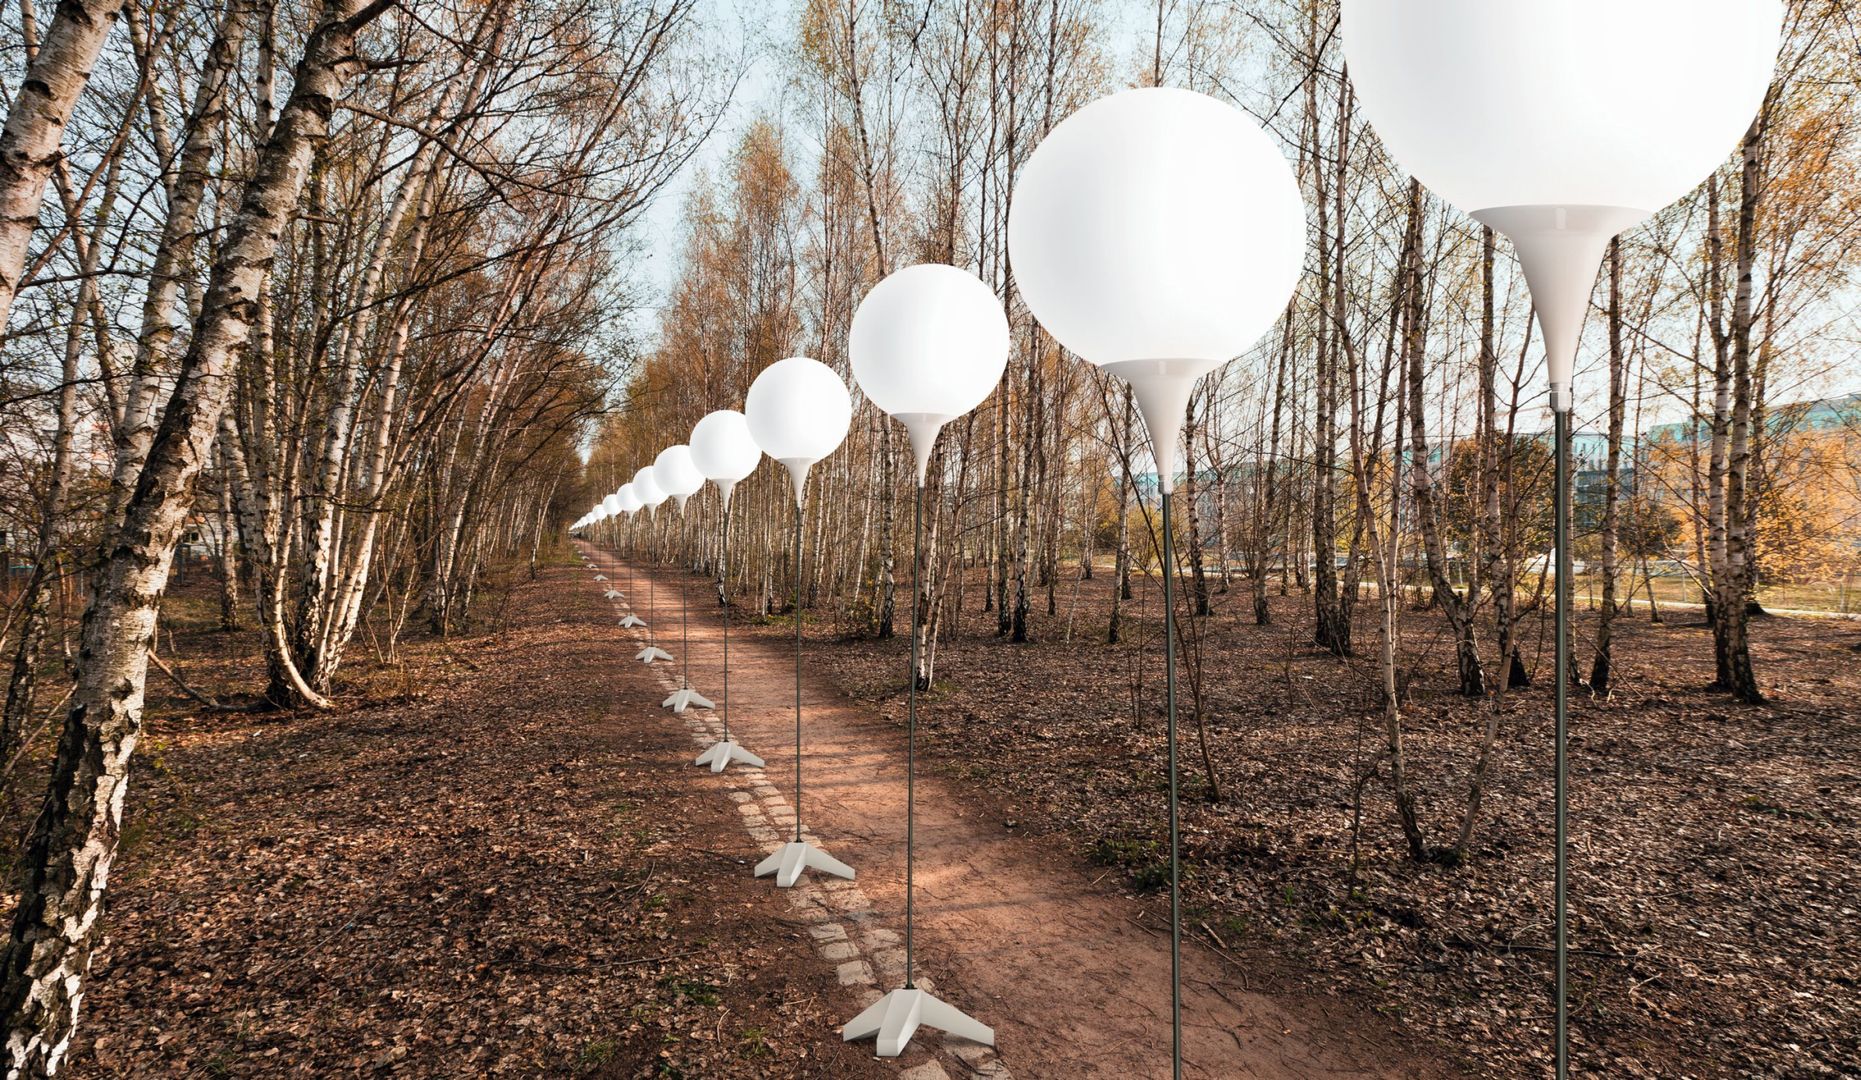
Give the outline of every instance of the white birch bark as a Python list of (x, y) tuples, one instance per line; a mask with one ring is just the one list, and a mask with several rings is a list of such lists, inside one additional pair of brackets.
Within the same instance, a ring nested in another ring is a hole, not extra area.
[(195, 481), (209, 455), (226, 398), (228, 369), (249, 336), (264, 278), (295, 207), (313, 154), (326, 139), (336, 98), (357, 69), (356, 33), (387, 4), (362, 8), (358, 0), (333, 0), (308, 38), (289, 101), (255, 166), (210, 277), (201, 316), (180, 368), (179, 379), (106, 557), (82, 625), (78, 675), (46, 796), (22, 857), (21, 894), (9, 941), (0, 965), (0, 1011), (5, 1023), (4, 1061), (8, 1077), (54, 1075), (63, 1065), (79, 1013), (103, 899), (118, 842), (130, 760), (140, 733), (147, 666), (160, 598), (193, 500)]

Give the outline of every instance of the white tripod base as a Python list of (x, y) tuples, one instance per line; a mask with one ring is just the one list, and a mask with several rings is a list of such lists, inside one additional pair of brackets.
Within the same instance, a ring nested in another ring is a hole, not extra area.
[(730, 763), (735, 762), (762, 768), (765, 764), (763, 759), (747, 750), (732, 740), (723, 740), (714, 744), (695, 760), (694, 766), (708, 766), (713, 773), (721, 773)]
[(631, 613), (621, 620), (619, 624), (622, 628), (645, 627), (647, 624), (635, 615)]
[(674, 692), (662, 702), (662, 706), (670, 709), (676, 714), (681, 714), (688, 708), (715, 709), (714, 703), (691, 688), (684, 688)]
[(617, 590), (613, 589), (607, 589), (604, 594), (604, 598), (611, 600), (618, 599), (624, 599), (624, 594)]
[(594, 576), (593, 580), (597, 582), (604, 582), (609, 579), (603, 574), (598, 574)]
[(848, 1042), (876, 1036), (876, 1051), (879, 1057), (891, 1058), (900, 1056), (921, 1024), (985, 1046), (994, 1046), (993, 1030), (919, 988), (907, 987), (892, 990), (845, 1025), (842, 1038)]
[(654, 646), (649, 645), (636, 655), (636, 659), (646, 664), (650, 664), (657, 660), (671, 661), (673, 657), (668, 653)]
[(775, 873), (777, 886), (785, 888), (794, 886), (804, 869), (813, 869), (847, 879), (855, 878), (854, 870), (813, 845), (793, 840), (755, 866), (754, 877), (760, 877)]

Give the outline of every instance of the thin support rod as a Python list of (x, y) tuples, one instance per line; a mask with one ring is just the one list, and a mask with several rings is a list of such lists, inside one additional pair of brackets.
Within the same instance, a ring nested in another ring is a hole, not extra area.
[(922, 559), (923, 484), (915, 488), (911, 626), (911, 659), (908, 692), (907, 749), (907, 826), (905, 971), (904, 988), (914, 988), (914, 816), (915, 741), (917, 718), (917, 691), (920, 674), (920, 579)]
[(1181, 1000), (1181, 919), (1178, 774), (1174, 584), (1175, 572), (1172, 519), (1172, 495), (1166, 491), (1161, 497), (1163, 583), (1164, 587), (1166, 675), (1166, 735), (1168, 759), (1168, 819), (1170, 860), (1172, 1077), (1181, 1080), (1183, 1066)]
[[(689, 675), (689, 660), (690, 656), (689, 635), (689, 573), (680, 569), (681, 633), (681, 689), (690, 688)], [(681, 509), (681, 534), (683, 534), (684, 515)]]
[(798, 498), (796, 518), (794, 546), (794, 566), (795, 580), (793, 614), (795, 629), (795, 841), (802, 842), (801, 807), (802, 785), (802, 726), (801, 683), (802, 629), (801, 625), (802, 561), (802, 550), (804, 523), (803, 504)]
[(1554, 468), (1555, 628), (1555, 694), (1554, 799), (1555, 829), (1555, 1063), (1557, 1080), (1568, 1077), (1567, 948), (1567, 804), (1566, 737), (1568, 707), (1570, 582), (1568, 462), (1570, 412), (1554, 411)]
[(729, 742), (728, 713), (729, 636), (730, 611), (728, 597), (728, 544), (730, 536), (730, 504), (726, 498), (723, 509), (723, 533), (720, 551), (719, 566), (720, 598), (722, 605), (722, 632), (723, 654), (722, 688), (719, 703), (724, 741)]

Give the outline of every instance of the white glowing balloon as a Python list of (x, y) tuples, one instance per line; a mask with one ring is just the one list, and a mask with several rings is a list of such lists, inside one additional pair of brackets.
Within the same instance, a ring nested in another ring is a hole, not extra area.
[(653, 483), (677, 501), (681, 510), (688, 498), (702, 488), (705, 479), (693, 463), (690, 447), (683, 443), (665, 448), (656, 458), (652, 468)]
[(736, 483), (752, 474), (761, 460), (762, 453), (751, 434), (746, 417), (742, 413), (732, 410), (718, 410), (707, 414), (692, 429), (689, 442), (694, 466), (709, 480), (718, 484), (726, 506)]
[(920, 484), (940, 426), (982, 404), (1002, 378), (1010, 347), (1010, 330), (999, 296), (970, 272), (942, 264), (919, 264), (896, 271), (870, 290), (856, 311), (848, 338), (854, 377), (869, 401), (907, 426), (917, 458)]
[(619, 489), (617, 493), (621, 512), (631, 514), (641, 509), (642, 503), (633, 484), (630, 482)]
[(824, 364), (806, 357), (791, 357), (773, 363), (756, 377), (746, 396), (745, 415), (752, 437), (763, 452), (784, 464), (795, 484), (797, 503), (801, 502), (808, 468), (837, 449), (846, 434), (852, 411), (851, 397), (840, 377)]
[(1194, 381), (1250, 347), (1277, 319), (1298, 282), (1306, 248), (1305, 213), (1295, 176), (1274, 142), (1238, 108), (1182, 88), (1143, 88), (1113, 94), (1083, 107), (1057, 125), (1028, 158), (1015, 187), (1008, 224), (1008, 245), (1016, 284), (1037, 321), (1068, 350), (1132, 383), (1151, 436), (1164, 492), (1172, 490), (1181, 418)]
[(656, 485), (653, 466), (646, 466), (637, 471), (631, 483), (635, 494), (640, 500), (642, 509), (650, 510), (666, 500), (668, 494)]
[(1435, 0), (1422, 4), (1343, 0), (1340, 33), (1353, 84), (1375, 132), (1398, 162), (1438, 195), (1467, 211), (1533, 205), (1626, 207), (1652, 213), (1691, 191), (1732, 151), (1755, 114), (1771, 80), (1783, 14), (1780, 0)]
[(1340, 33), (1354, 87), (1375, 132), (1395, 159), (1433, 192), (1514, 240), (1543, 330), (1554, 408), (1567, 411), (1577, 338), (1608, 240), (1694, 189), (1734, 149), (1762, 102), (1772, 76), (1782, 24), (1781, 0), (1431, 0), (1425, 3), (1343, 0)]

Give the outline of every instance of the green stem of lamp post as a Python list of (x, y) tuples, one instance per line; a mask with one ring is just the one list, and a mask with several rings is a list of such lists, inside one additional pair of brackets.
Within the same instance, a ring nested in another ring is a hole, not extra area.
[(1171, 508), (1173, 496), (1166, 491), (1161, 497), (1162, 551), (1165, 618), (1166, 687), (1166, 735), (1168, 758), (1168, 799), (1171, 927), (1171, 969), (1172, 1077), (1181, 1080), (1183, 1063), (1181, 1004), (1181, 918), (1176, 687), (1176, 656), (1174, 594), (1175, 572)]
[(1569, 497), (1568, 453), (1570, 416), (1569, 411), (1554, 411), (1554, 467), (1555, 651), (1554, 813), (1555, 817), (1555, 1069), (1558, 1080), (1568, 1077), (1567, 952), (1567, 844), (1566, 821), (1567, 801), (1566, 750), (1569, 668), (1568, 626), (1570, 606)]

